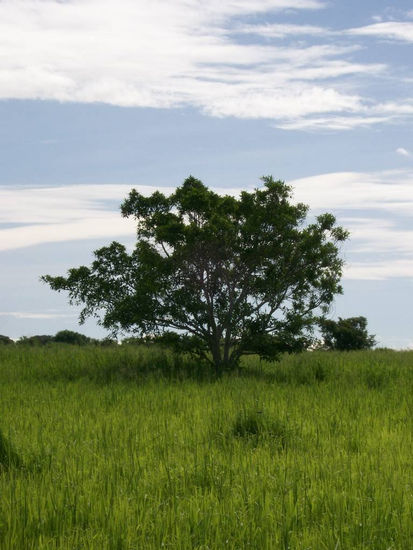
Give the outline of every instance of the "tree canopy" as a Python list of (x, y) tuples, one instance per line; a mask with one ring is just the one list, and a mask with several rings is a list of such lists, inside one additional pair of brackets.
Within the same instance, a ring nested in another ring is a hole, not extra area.
[(24, 336), (18, 339), (17, 342), (18, 345), (35, 346), (41, 346), (45, 345), (50, 344), (54, 341), (54, 337), (51, 335), (34, 335), (28, 337)]
[(324, 341), (324, 344), (327, 349), (344, 351), (370, 349), (376, 343), (374, 335), (369, 335), (367, 329), (367, 321), (366, 317), (360, 316), (343, 319), (340, 316), (338, 321), (324, 319), (320, 322), (320, 326)]
[(85, 335), (74, 331), (68, 330), (62, 330), (57, 332), (53, 338), (53, 341), (57, 343), (62, 343), (78, 345), (84, 345), (88, 344), (93, 343), (93, 340)]
[(135, 218), (137, 225), (137, 244), (131, 253), (118, 241), (95, 251), (95, 259), (90, 267), (83, 266), (69, 270), (66, 276), (42, 276), (53, 290), (69, 292), (70, 303), (83, 306), (80, 316), (80, 323), (90, 316), (95, 316), (101, 325), (115, 333), (124, 330), (140, 335), (161, 335), (181, 349), (198, 355), (213, 364), (218, 372), (237, 365), (241, 356), (246, 353), (258, 353), (262, 358), (275, 359), (280, 351), (301, 349), (308, 344), (312, 329), (320, 312), (325, 312), (336, 294), (341, 292), (340, 281), (343, 263), (339, 256), (338, 244), (347, 238), (347, 232), (336, 225), (334, 215), (326, 213), (307, 223), (308, 206), (292, 203), (292, 189), (282, 181), (276, 181), (270, 176), (262, 178), (263, 187), (250, 192), (243, 191), (238, 198), (227, 195), (222, 196), (209, 189), (199, 180), (191, 176), (168, 197), (158, 191), (147, 197), (133, 189), (121, 206), (122, 216)]

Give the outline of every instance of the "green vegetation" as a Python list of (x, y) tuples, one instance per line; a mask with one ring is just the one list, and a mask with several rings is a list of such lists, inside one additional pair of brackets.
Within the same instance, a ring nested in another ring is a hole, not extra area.
[(369, 335), (367, 329), (367, 318), (362, 316), (343, 319), (339, 317), (338, 321), (323, 319), (319, 322), (324, 342), (325, 349), (344, 351), (370, 349), (376, 344), (375, 335)]
[(85, 345), (89, 343), (92, 343), (92, 339), (83, 334), (74, 331), (68, 330), (62, 330), (57, 332), (53, 338), (53, 341), (57, 343), (61, 343), (77, 345)]
[(302, 351), (313, 341), (313, 329), (322, 313), (326, 313), (335, 295), (341, 291), (340, 281), (343, 263), (339, 256), (339, 247), (349, 234), (336, 224), (334, 216), (328, 213), (317, 216), (311, 224), (307, 219), (308, 207), (301, 203), (293, 203), (291, 188), (282, 181), (276, 181), (270, 176), (262, 178), (264, 186), (251, 192), (243, 191), (238, 198), (229, 195), (221, 196), (209, 189), (199, 180), (191, 176), (172, 194), (168, 197), (157, 191), (147, 198), (133, 189), (121, 207), (122, 216), (135, 218), (137, 225), (137, 243), (130, 255), (124, 245), (116, 242), (95, 251), (95, 258), (90, 267), (84, 266), (70, 269), (66, 277), (46, 275), (40, 278), (54, 290), (67, 292), (70, 303), (82, 306), (80, 317), (81, 324), (87, 317), (96, 317), (101, 325), (115, 334), (119, 331), (133, 332), (136, 336), (163, 335), (174, 348), (193, 355), (213, 365), (218, 374), (238, 368), (242, 355), (254, 354), (265, 360), (276, 360), (281, 352)]
[(3, 344), (14, 345), (14, 344), (26, 346), (48, 346), (56, 343), (73, 345), (78, 346), (85, 346), (91, 344), (104, 346), (113, 345), (117, 345), (117, 340), (114, 340), (109, 337), (106, 337), (100, 340), (92, 338), (78, 332), (67, 330), (62, 330), (53, 335), (41, 335), (23, 336), (15, 342), (7, 336), (0, 335), (0, 345)]
[(240, 372), (217, 379), (186, 359), (182, 361), (154, 346), (68, 346), (53, 344), (44, 347), (0, 346), (0, 522), (0, 549), (85, 549), (91, 550), (174, 549), (343, 549), (406, 550), (413, 539), (413, 353), (384, 351), (340, 352), (316, 352), (284, 357), (279, 364), (269, 364), (247, 356)]
[(28, 337), (24, 336), (20, 338), (17, 342), (18, 345), (31, 346), (41, 346), (50, 344), (54, 341), (54, 337), (50, 335), (35, 335)]

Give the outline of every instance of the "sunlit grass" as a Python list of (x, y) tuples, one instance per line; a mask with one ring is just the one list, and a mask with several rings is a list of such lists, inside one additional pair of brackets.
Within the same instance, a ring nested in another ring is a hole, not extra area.
[(279, 364), (269, 365), (250, 358), (241, 373), (216, 380), (208, 375), (188, 375), (191, 364), (183, 365), (161, 350), (60, 347), (26, 349), (0, 347), (0, 427), (5, 447), (17, 460), (3, 459), (7, 466), (0, 465), (0, 547), (6, 549), (205, 549), (388, 549), (411, 549), (413, 537), (413, 352), (312, 353), (286, 358)]

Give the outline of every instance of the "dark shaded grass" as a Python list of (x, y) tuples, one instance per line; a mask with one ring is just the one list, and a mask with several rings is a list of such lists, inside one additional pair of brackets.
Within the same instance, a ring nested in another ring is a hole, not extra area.
[[(84, 379), (100, 384), (109, 384), (122, 381), (144, 383), (154, 378), (176, 381), (188, 379), (208, 383), (216, 381), (215, 371), (207, 364), (189, 356), (178, 356), (158, 346), (116, 346), (105, 348), (98, 348), (94, 346), (53, 345), (42, 347), (0, 346), (0, 381), (5, 378), (9, 381), (14, 379), (44, 382), (71, 382)], [(239, 369), (231, 373), (224, 374), (224, 378), (248, 378), (272, 384), (305, 385), (329, 383), (349, 385), (360, 383), (371, 389), (382, 389), (398, 381), (402, 376), (404, 381), (413, 382), (413, 352), (373, 351), (364, 352), (309, 352), (296, 355), (284, 355), (279, 362), (270, 363), (251, 356), (244, 358)]]
[(244, 409), (238, 413), (234, 423), (230, 435), (250, 441), (252, 441), (257, 444), (264, 440), (271, 440), (279, 447), (285, 449), (292, 442), (294, 435), (294, 431), (286, 419), (269, 416), (264, 410), (248, 410)]
[(23, 463), (20, 457), (17, 453), (9, 439), (5, 437), (0, 430), (0, 471), (6, 469), (20, 467), (22, 467)]
[(188, 356), (179, 356), (157, 346), (130, 346), (103, 348), (98, 348), (94, 346), (77, 346), (52, 344), (44, 347), (28, 347), (22, 345), (10, 350), (0, 346), (0, 361), (2, 365), (0, 376), (7, 376), (9, 380), (16, 378), (23, 380), (51, 382), (63, 381), (68, 382), (84, 379), (100, 384), (109, 384), (122, 381), (143, 383), (149, 379), (158, 378), (177, 381), (189, 378), (207, 382), (215, 377), (213, 370), (207, 365)]

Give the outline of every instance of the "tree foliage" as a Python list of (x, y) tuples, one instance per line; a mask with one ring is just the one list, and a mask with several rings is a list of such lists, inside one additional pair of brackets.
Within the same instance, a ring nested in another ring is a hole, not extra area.
[(130, 254), (122, 244), (115, 242), (96, 251), (93, 265), (70, 269), (66, 277), (45, 275), (42, 279), (54, 290), (68, 292), (71, 304), (83, 305), (80, 322), (94, 315), (104, 327), (114, 331), (125, 330), (139, 335), (161, 335), (179, 349), (193, 353), (211, 362), (219, 372), (237, 365), (241, 356), (246, 353), (256, 353), (267, 359), (275, 359), (280, 351), (300, 350), (307, 345), (318, 314), (327, 309), (335, 294), (342, 291), (339, 284), (343, 263), (338, 254), (338, 244), (347, 238), (347, 232), (335, 225), (335, 217), (330, 214), (319, 215), (312, 223), (306, 223), (308, 207), (303, 204), (293, 204), (291, 187), (270, 177), (263, 178), (264, 187), (250, 192), (243, 191), (238, 198), (218, 195), (192, 176), (169, 197), (157, 191), (147, 198), (133, 189), (121, 207), (122, 216), (135, 218), (137, 225), (137, 245)]
[(51, 335), (34, 335), (29, 337), (25, 336), (24, 336), (18, 339), (17, 344), (19, 345), (36, 346), (40, 346), (47, 345), (53, 343), (54, 339), (55, 338)]
[(329, 320), (325, 319), (320, 322), (320, 326), (322, 333), (325, 347), (332, 350), (340, 350), (344, 351), (370, 349), (376, 343), (374, 335), (369, 335), (367, 329), (367, 319), (362, 316), (343, 319), (339, 317), (338, 321)]
[(61, 343), (79, 345), (84, 345), (88, 344), (93, 343), (93, 340), (85, 335), (75, 331), (67, 330), (61, 330), (54, 335), (53, 341), (57, 343)]

